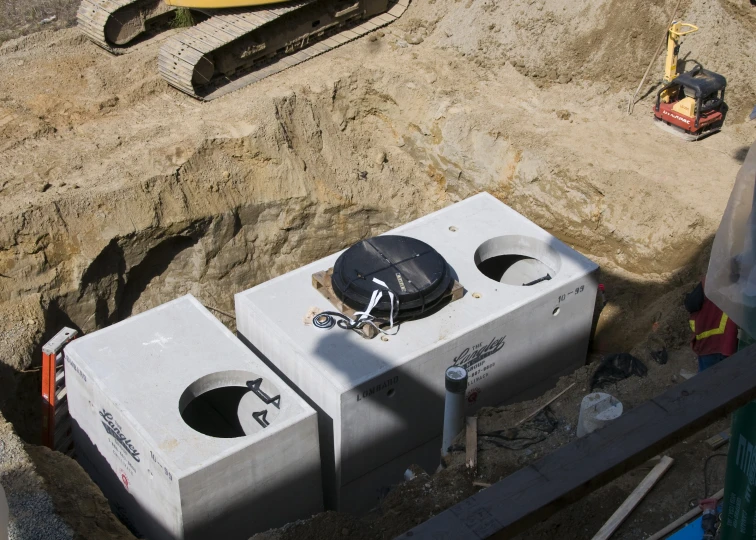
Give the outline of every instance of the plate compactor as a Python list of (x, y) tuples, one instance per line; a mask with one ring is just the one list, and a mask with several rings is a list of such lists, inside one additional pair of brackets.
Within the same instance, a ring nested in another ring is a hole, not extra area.
[(657, 125), (662, 128), (690, 141), (697, 140), (720, 130), (726, 116), (727, 108), (724, 98), (726, 83), (725, 77), (715, 72), (703, 69), (699, 64), (689, 71), (679, 74), (676, 69), (680, 45), (683, 37), (699, 30), (695, 25), (675, 21), (668, 30), (668, 48), (665, 69), (664, 83), (658, 93), (653, 111)]

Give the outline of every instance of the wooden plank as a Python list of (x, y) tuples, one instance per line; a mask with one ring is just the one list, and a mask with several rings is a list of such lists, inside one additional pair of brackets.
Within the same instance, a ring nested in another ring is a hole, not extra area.
[(577, 383), (572, 383), (566, 388), (548, 401), (543, 405), (534, 411), (526, 417), (522, 419), (515, 424), (517, 426), (536, 416), (538, 413), (547, 407), (555, 401), (574, 386)]
[(466, 417), (466, 467), (475, 472), (477, 468), (477, 417)]
[[(648, 538), (647, 540), (660, 540), (695, 518), (695, 517), (703, 511), (700, 506), (698, 506), (682, 516), (659, 531)], [(719, 490), (712, 498), (719, 500), (723, 497), (724, 489)]]
[(509, 538), (546, 519), (560, 509), (583, 497), (684, 439), (756, 398), (756, 371), (752, 367), (756, 361), (756, 345), (740, 351), (692, 378), (666, 390), (663, 394), (628, 411), (609, 425), (563, 447), (419, 525), (397, 538), (417, 540), (460, 540), (490, 537)]
[(652, 469), (635, 489), (594, 536), (592, 540), (607, 540), (617, 529), (669, 468), (675, 460), (665, 455), (658, 464)]

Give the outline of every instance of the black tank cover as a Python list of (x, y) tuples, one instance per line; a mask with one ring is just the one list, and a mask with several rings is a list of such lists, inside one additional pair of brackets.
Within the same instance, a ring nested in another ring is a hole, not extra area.
[[(373, 291), (383, 288), (373, 282), (373, 278), (383, 281), (399, 300), (398, 312), (394, 304), (394, 319), (403, 319), (416, 317), (433, 307), (439, 302), (450, 287), (453, 279), (451, 269), (442, 256), (429, 245), (417, 239), (394, 235), (384, 235), (360, 241), (342, 253), (335, 263), (332, 283), (334, 291), (341, 300), (355, 310), (362, 311), (368, 306)], [(388, 319), (391, 306), (388, 294), (384, 293), (379, 303), (370, 313), (376, 316)]]

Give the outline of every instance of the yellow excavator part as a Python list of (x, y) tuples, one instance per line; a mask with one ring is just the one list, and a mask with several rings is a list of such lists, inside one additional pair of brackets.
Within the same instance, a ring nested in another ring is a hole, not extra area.
[(230, 8), (249, 7), (262, 5), (277, 4), (282, 3), (287, 0), (163, 0), (169, 5), (176, 7), (181, 7), (201, 9), (213, 9)]

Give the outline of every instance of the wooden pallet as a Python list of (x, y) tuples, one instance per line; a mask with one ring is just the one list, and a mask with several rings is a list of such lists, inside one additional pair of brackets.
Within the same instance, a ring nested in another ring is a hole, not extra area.
[[(355, 310), (340, 300), (334, 292), (331, 279), (333, 274), (333, 268), (327, 269), (329, 270), (317, 272), (312, 275), (312, 286), (319, 292), (332, 304), (335, 310), (343, 314), (352, 319), (356, 319)], [(451, 302), (461, 299), (464, 294), (464, 288), (459, 282), (454, 281), (452, 285), (444, 295), (441, 301), (449, 297)], [(366, 325), (357, 331), (363, 338), (372, 339), (376, 337), (379, 333), (377, 329), (371, 325)]]

